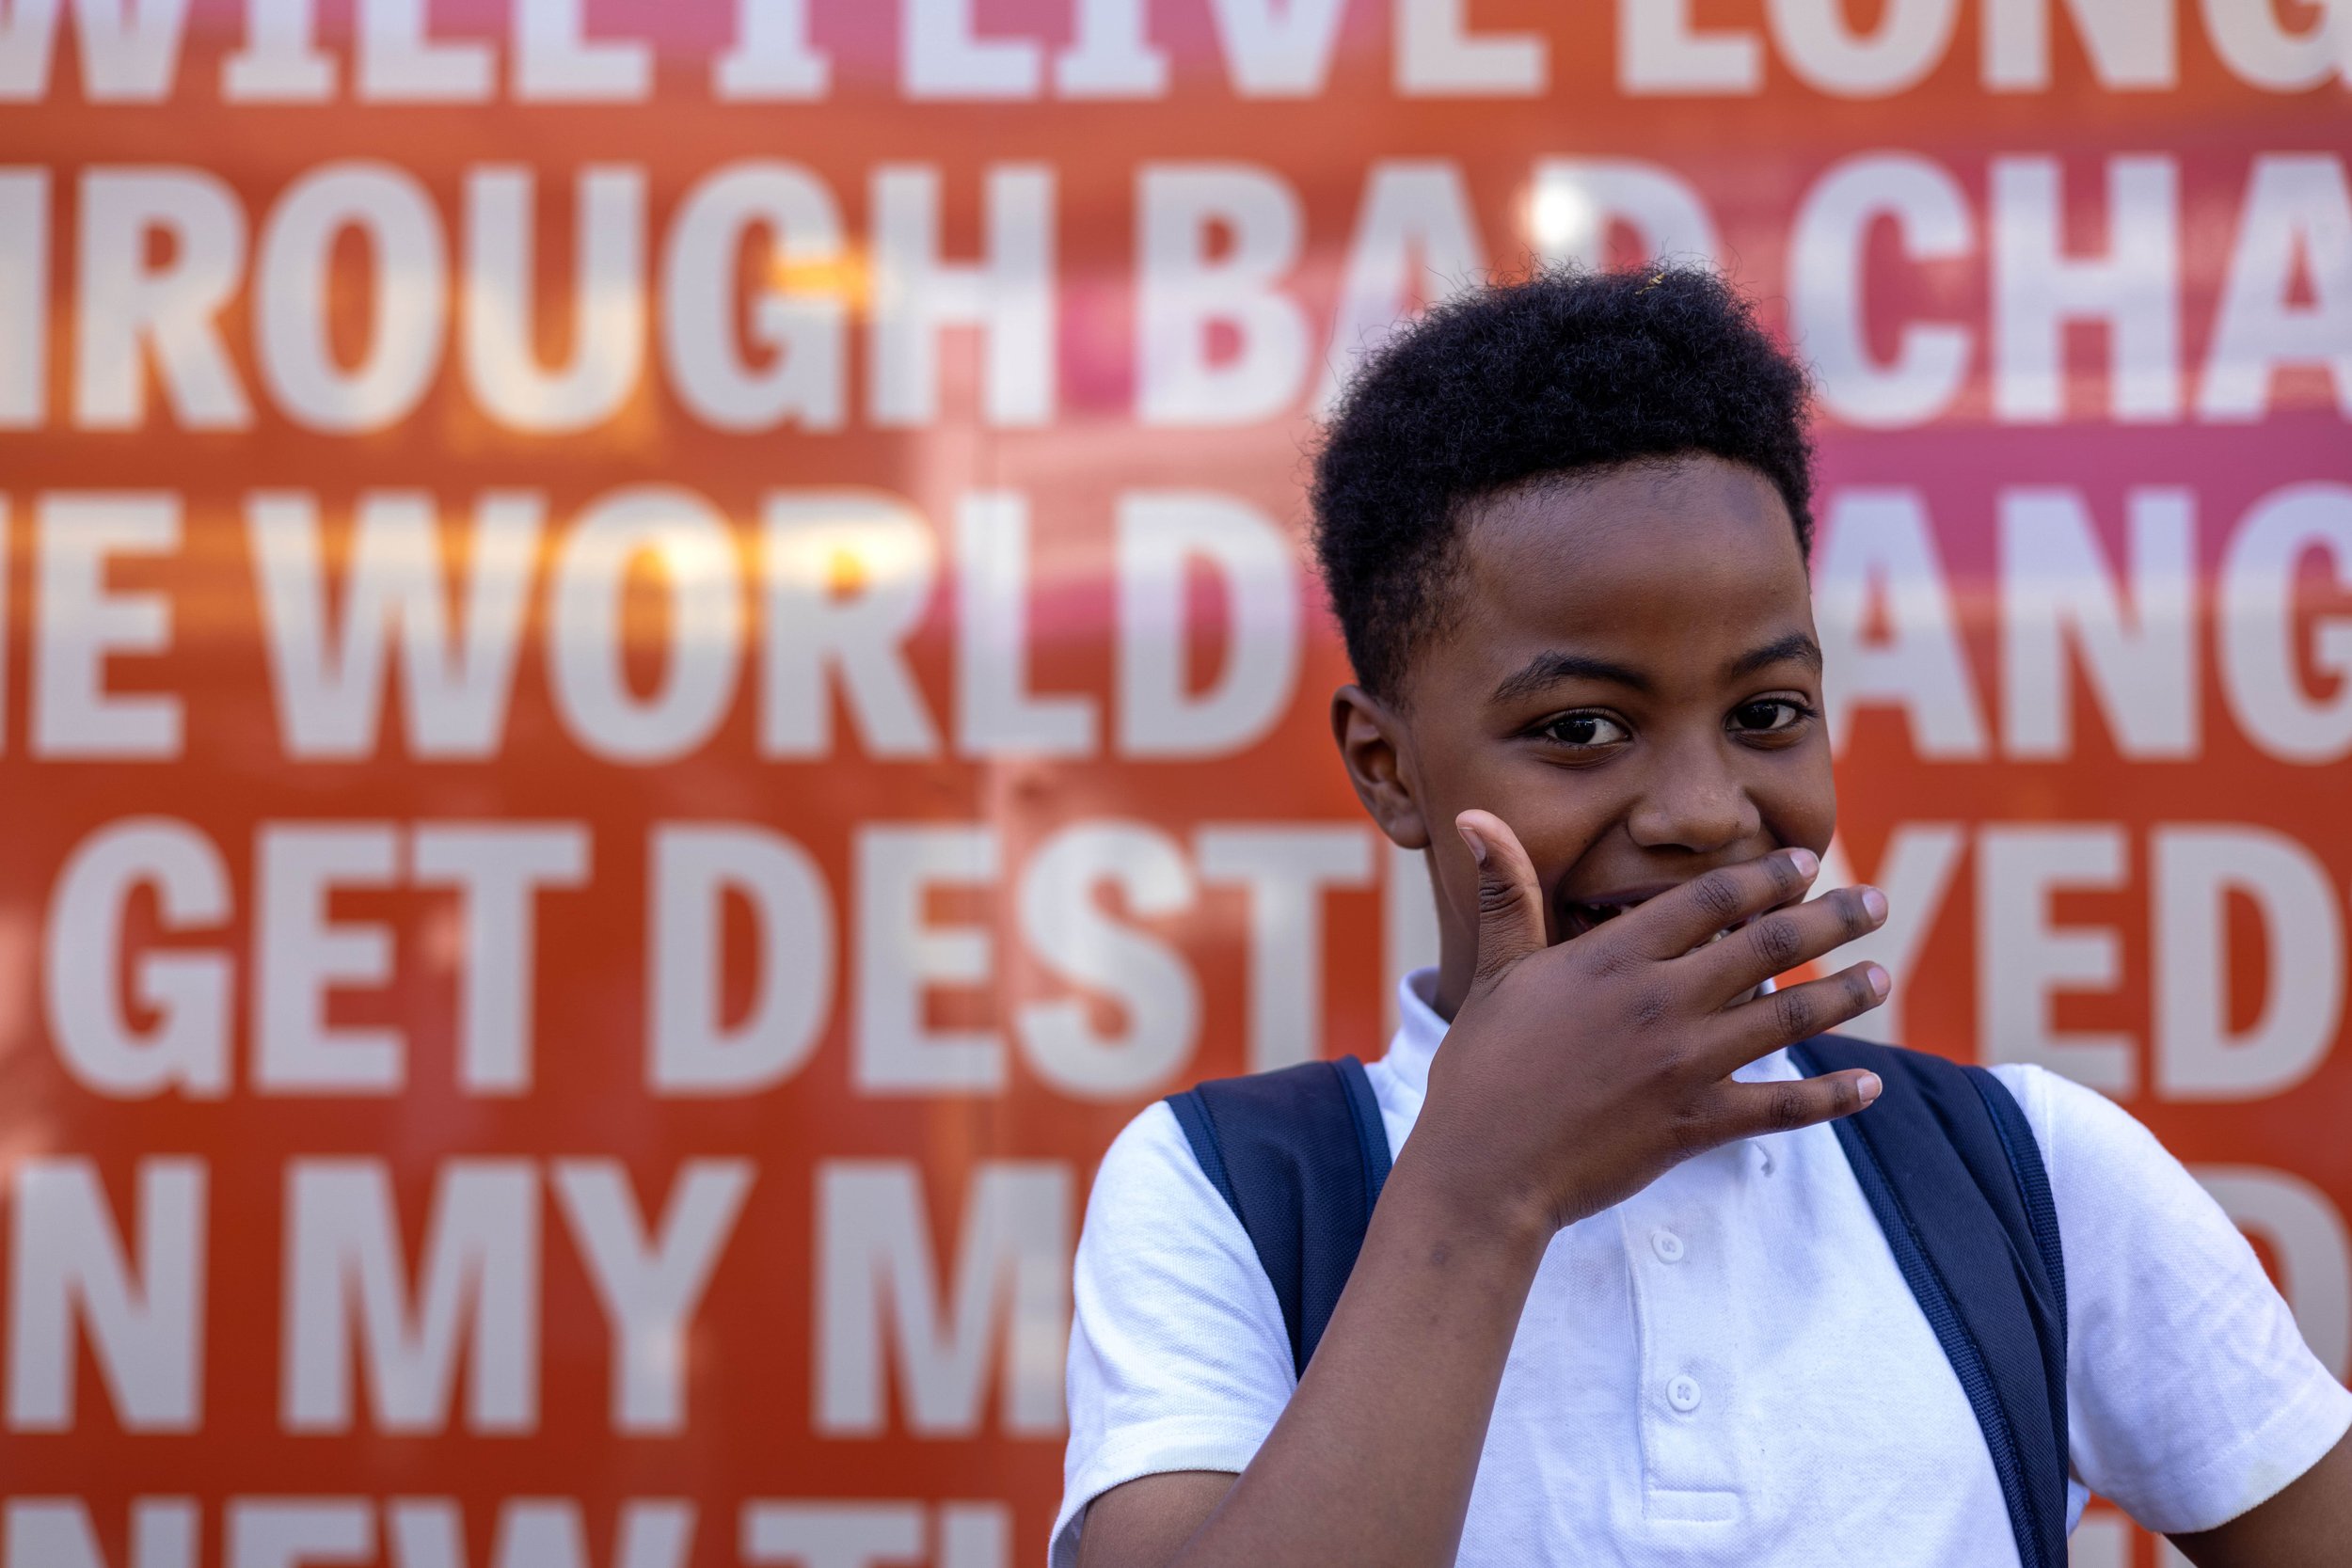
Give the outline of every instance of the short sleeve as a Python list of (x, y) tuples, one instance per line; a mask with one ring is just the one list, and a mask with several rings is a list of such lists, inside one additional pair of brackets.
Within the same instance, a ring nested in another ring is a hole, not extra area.
[(2352, 1425), (2352, 1395), (2316, 1360), (2253, 1250), (2219, 1205), (2137, 1119), (2101, 1095), (2037, 1067), (2010, 1065), (1995, 1069), (2026, 1111), (2044, 1153), (2059, 1223), (2069, 1300), (2069, 1412), (2073, 1466), (2082, 1484), (2117, 1503), (2146, 1528), (2172, 1535), (2212, 1528), (2265, 1501), (2324, 1456)]
[(1063, 1494), (1051, 1545), (1051, 1568), (1073, 1568), (1086, 1505), (1105, 1491), (1141, 1476), (1175, 1470), (1244, 1470), (1279, 1417), (1296, 1383), (1280, 1307), (1239, 1221), (1200, 1171), (1171, 1110), (1156, 1101), (1119, 1134), (1099, 1168), (1088, 1204), (1074, 1265), (1074, 1312), (1066, 1383), (1070, 1430)]

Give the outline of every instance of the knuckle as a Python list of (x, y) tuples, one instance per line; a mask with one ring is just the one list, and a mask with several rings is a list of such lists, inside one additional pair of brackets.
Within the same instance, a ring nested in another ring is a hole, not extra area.
[(1727, 924), (1741, 912), (1743, 905), (1739, 879), (1728, 870), (1718, 870), (1702, 876), (1691, 884), (1692, 898), (1704, 913), (1723, 924)]
[(1866, 934), (1874, 928), (1872, 918), (1866, 904), (1862, 891), (1856, 887), (1841, 891), (1839, 897), (1844, 928), (1849, 937), (1856, 937)]
[(1776, 915), (1756, 922), (1749, 927), (1751, 946), (1760, 959), (1772, 965), (1774, 973), (1787, 969), (1797, 961), (1803, 950), (1803, 936), (1796, 921), (1790, 916)]
[(1670, 1085), (1690, 1075), (1693, 1065), (1693, 1053), (1687, 1042), (1670, 1037), (1661, 1041), (1648, 1056), (1650, 1080), (1662, 1085)]
[(1772, 992), (1774, 1022), (1779, 1034), (1788, 1038), (1803, 1037), (1813, 1033), (1814, 1015), (1809, 997), (1802, 987)]
[(1479, 879), (1477, 893), (1481, 919), (1517, 914), (1519, 905), (1519, 891), (1515, 883), (1496, 876), (1482, 876)]
[(1798, 1083), (1777, 1085), (1767, 1101), (1767, 1113), (1770, 1125), (1776, 1131), (1789, 1131), (1807, 1125), (1811, 1119), (1809, 1098), (1803, 1085)]
[(1665, 1022), (1672, 1012), (1672, 997), (1661, 989), (1654, 986), (1644, 988), (1637, 992), (1632, 1000), (1630, 1011), (1635, 1022), (1643, 1028), (1654, 1028)]
[(1686, 1106), (1678, 1113), (1669, 1131), (1669, 1145), (1675, 1163), (1686, 1161), (1709, 1149), (1719, 1141), (1713, 1118), (1697, 1106)]
[(1640, 955), (1616, 942), (1604, 942), (1593, 958), (1594, 973), (1598, 979), (1613, 980), (1630, 978), (1644, 966)]

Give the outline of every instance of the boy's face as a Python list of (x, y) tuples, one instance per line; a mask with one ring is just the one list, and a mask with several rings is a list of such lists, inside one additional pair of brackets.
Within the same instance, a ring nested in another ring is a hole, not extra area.
[(1402, 705), (1392, 707), (1350, 686), (1334, 696), (1334, 729), (1360, 798), (1392, 841), (1431, 850), (1442, 938), (1438, 1009), (1449, 1019), (1467, 992), (1476, 958), (1477, 871), (1452, 821), (1472, 806), (1494, 813), (1513, 829), (1531, 858), (1545, 896), (1550, 942), (1567, 941), (1632, 904), (1707, 871), (1792, 845), (1825, 850), (1836, 819), (1831, 761), (1806, 572), (1787, 508), (1769, 481), (1747, 467), (1704, 456), (1608, 470), (1506, 495), (1478, 508), (1465, 529), (1450, 628), (1416, 650)]

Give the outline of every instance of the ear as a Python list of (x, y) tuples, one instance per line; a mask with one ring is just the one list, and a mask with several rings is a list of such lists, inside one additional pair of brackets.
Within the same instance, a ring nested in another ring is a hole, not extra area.
[(1332, 697), (1331, 717), (1334, 737), (1353, 787), (1367, 813), (1394, 845), (1406, 849), (1427, 849), (1431, 837), (1409, 775), (1405, 728), (1394, 711), (1359, 686), (1351, 684), (1339, 689)]

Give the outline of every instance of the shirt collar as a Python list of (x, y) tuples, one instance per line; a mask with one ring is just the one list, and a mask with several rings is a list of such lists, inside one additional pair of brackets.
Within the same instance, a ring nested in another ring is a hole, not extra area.
[(1398, 1026), (1391, 1040), (1385, 1065), (1417, 1095), (1425, 1095), (1430, 1064), (1449, 1027), (1448, 1022), (1436, 1013), (1432, 1005), (1438, 975), (1436, 966), (1415, 969), (1399, 980), (1397, 992)]

